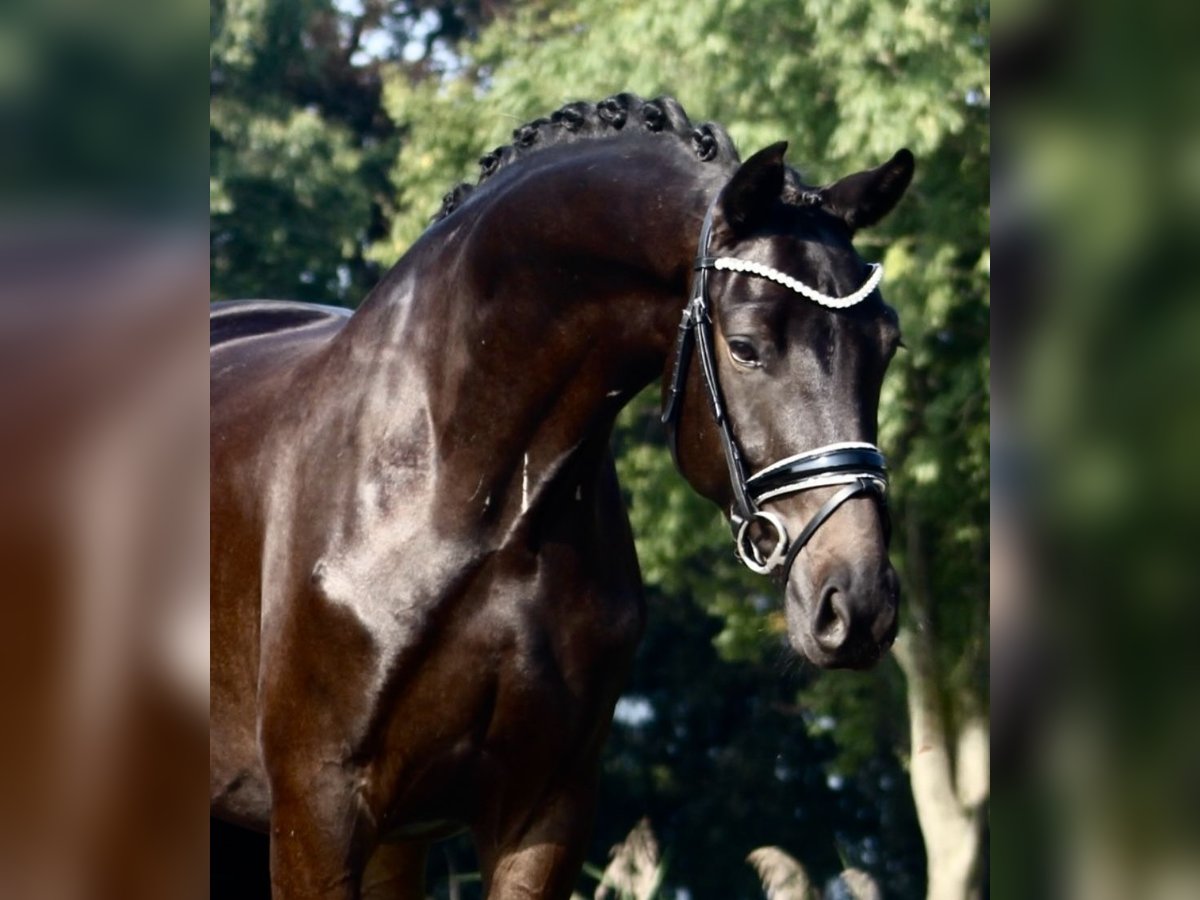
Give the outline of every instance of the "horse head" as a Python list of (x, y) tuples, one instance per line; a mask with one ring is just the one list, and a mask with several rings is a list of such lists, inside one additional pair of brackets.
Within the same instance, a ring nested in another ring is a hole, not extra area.
[(758, 152), (739, 168), (710, 204), (700, 238), (692, 296), (681, 327), (673, 380), (666, 386), (665, 422), (670, 426), (677, 465), (694, 488), (729, 512), (739, 558), (754, 571), (774, 576), (784, 588), (789, 639), (794, 649), (822, 667), (864, 668), (876, 663), (896, 635), (899, 582), (888, 557), (887, 475), (883, 456), (875, 445), (879, 396), (885, 370), (900, 341), (898, 318), (878, 292), (881, 267), (864, 263), (851, 244), (855, 230), (874, 224), (894, 207), (912, 179), (914, 157), (905, 149), (876, 169), (853, 174), (823, 188), (806, 187), (784, 163), (782, 142)]

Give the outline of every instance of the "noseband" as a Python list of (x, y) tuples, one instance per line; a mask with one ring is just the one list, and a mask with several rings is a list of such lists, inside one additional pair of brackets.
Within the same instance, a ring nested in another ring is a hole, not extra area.
[[(708, 256), (708, 250), (716, 199), (706, 213), (700, 236), (692, 298), (684, 310), (678, 334), (672, 380), (662, 420), (668, 428), (672, 450), (678, 460), (678, 422), (693, 349), (698, 349), (702, 376), (710, 408), (719, 431), (733, 491), (731, 518), (737, 558), (757, 574), (770, 574), (781, 568), (784, 583), (797, 556), (820, 526), (844, 503), (861, 494), (879, 501), (886, 535), (889, 523), (886, 502), (887, 475), (885, 457), (875, 445), (859, 442), (834, 443), (782, 459), (747, 477), (741, 454), (725, 411), (716, 368), (712, 321), (708, 296), (708, 270), (715, 269), (737, 271), (769, 278), (821, 305), (842, 310), (861, 302), (875, 290), (883, 272), (878, 263), (862, 287), (846, 297), (830, 297), (771, 267), (734, 258)], [(790, 538), (781, 516), (761, 508), (762, 504), (780, 496), (837, 485), (843, 486), (820, 507), (794, 540)], [(766, 556), (759, 550), (752, 527), (756, 523), (775, 532), (776, 541)]]

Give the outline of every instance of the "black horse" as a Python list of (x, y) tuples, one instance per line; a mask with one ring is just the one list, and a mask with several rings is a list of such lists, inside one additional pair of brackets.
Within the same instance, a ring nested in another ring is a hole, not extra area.
[(274, 897), (418, 897), (428, 842), (465, 828), (473, 835), (490, 898), (566, 898), (577, 877), (590, 825), (601, 747), (645, 619), (639, 569), (608, 448), (614, 417), (631, 396), (666, 371), (666, 415), (678, 466), (694, 488), (730, 513), (740, 558), (784, 584), (789, 636), (796, 650), (823, 667), (869, 667), (895, 635), (898, 585), (887, 555), (884, 461), (874, 446), (880, 380), (899, 339), (896, 317), (875, 289), (882, 271), (858, 257), (851, 236), (889, 212), (912, 179), (911, 153), (823, 188), (806, 186), (783, 162), (784, 143), (765, 148), (741, 165), (723, 128), (692, 124), (676, 101), (620, 95), (596, 104), (574, 103), (515, 132), (515, 143), (483, 157), (480, 183), (451, 191), (436, 221), (352, 314), (294, 303), (226, 303), (213, 308), (211, 478), (211, 793), (215, 816), (269, 832)]

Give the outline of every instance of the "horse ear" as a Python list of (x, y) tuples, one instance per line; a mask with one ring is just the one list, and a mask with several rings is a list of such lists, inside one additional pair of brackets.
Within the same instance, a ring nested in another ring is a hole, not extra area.
[(843, 220), (853, 230), (874, 225), (892, 210), (907, 188), (912, 178), (915, 164), (913, 154), (908, 149), (901, 149), (887, 162), (877, 168), (850, 175), (824, 188), (819, 191), (823, 207)]
[(773, 144), (757, 152), (742, 164), (722, 191), (719, 206), (725, 220), (735, 232), (744, 231), (753, 225), (780, 197), (783, 189), (785, 173), (783, 157), (788, 145), (786, 141)]

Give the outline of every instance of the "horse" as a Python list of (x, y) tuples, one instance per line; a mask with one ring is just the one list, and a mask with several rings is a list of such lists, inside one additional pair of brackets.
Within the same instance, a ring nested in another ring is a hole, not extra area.
[(620, 94), (597, 103), (576, 102), (514, 131), (514, 142), (482, 157), (479, 182), (452, 189), (431, 225), (353, 312), (284, 301), (215, 303), (211, 316), (211, 796), (213, 817), (268, 832), (274, 898), (421, 897), (426, 848), (444, 835), (470, 831), (489, 898), (567, 898), (580, 871), (594, 807), (601, 749), (646, 618), (640, 571), (609, 448), (614, 419), (629, 399), (662, 375), (665, 425), (678, 469), (690, 485), (729, 514), (737, 557), (781, 586), (790, 644), (817, 666), (863, 668), (875, 663), (895, 638), (900, 585), (887, 555), (886, 466), (875, 443), (881, 379), (900, 338), (897, 316), (879, 294), (880, 267), (862, 261), (851, 238), (894, 208), (914, 174), (912, 153), (817, 188), (784, 163), (785, 143), (771, 144), (742, 163), (726, 131), (714, 123), (693, 124), (676, 100)]

